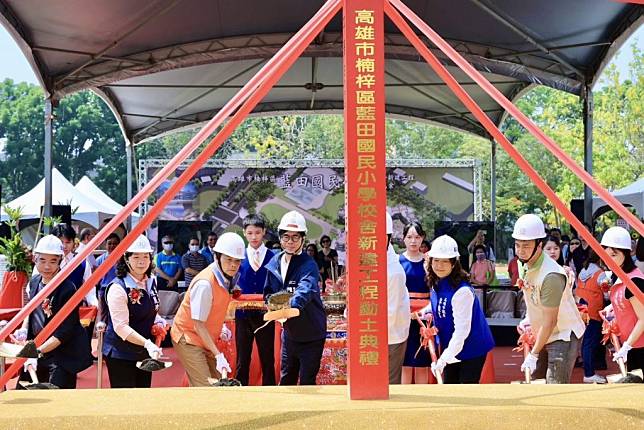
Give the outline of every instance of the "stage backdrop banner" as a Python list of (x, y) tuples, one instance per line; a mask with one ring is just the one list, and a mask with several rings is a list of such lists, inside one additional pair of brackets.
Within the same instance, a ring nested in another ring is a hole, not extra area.
[[(270, 166), (260, 162), (253, 163), (245, 162), (245, 167), (235, 167), (235, 161), (227, 161), (223, 166), (213, 162), (200, 170), (163, 211), (158, 219), (168, 221), (211, 221), (215, 231), (241, 229), (243, 218), (250, 213), (262, 213), (274, 228), (283, 214), (291, 210), (298, 210), (306, 216), (310, 240), (316, 240), (325, 233), (336, 240), (336, 247), (343, 245), (345, 211), (344, 206), (344, 169), (341, 161), (303, 161), (304, 166), (294, 165), (294, 160), (283, 160), (288, 167), (275, 167), (281, 164), (273, 159)], [(436, 221), (470, 221), (480, 217), (480, 200), (477, 177), (480, 173), (478, 160), (413, 160), (416, 164), (411, 167), (387, 167), (388, 209), (394, 220), (394, 241), (401, 242), (403, 225), (410, 221), (419, 221), (424, 228), (431, 231)], [(166, 160), (140, 160), (140, 187), (166, 164)], [(163, 194), (181, 173), (180, 168), (159, 187), (154, 198)], [(142, 207), (143, 212), (155, 203), (153, 198)]]

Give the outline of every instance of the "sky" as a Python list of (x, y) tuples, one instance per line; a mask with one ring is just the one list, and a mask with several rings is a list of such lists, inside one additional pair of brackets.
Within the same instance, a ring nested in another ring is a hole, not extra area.
[[(0, 25), (0, 81), (6, 78), (10, 78), (16, 82), (20, 82), (24, 81), (29, 83), (38, 84), (38, 81), (32, 69), (13, 39), (9, 34), (4, 27)], [(622, 78), (628, 78), (628, 64), (632, 60), (631, 45), (635, 40), (644, 51), (644, 26), (641, 26), (629, 39), (622, 47), (618, 54), (613, 58), (612, 62), (616, 63)]]

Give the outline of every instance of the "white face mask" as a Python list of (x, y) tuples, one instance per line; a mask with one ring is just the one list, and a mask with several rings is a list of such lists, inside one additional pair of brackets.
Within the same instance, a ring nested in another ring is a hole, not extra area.
[(190, 245), (189, 248), (191, 252), (198, 252), (199, 250), (199, 246), (197, 245)]
[(163, 244), (163, 249), (166, 251), (172, 251), (173, 247), (173, 244)]

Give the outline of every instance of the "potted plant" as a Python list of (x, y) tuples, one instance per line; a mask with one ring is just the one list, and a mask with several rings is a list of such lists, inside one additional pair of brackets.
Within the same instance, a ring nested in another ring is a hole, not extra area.
[(6, 258), (8, 267), (3, 276), (2, 288), (0, 290), (0, 308), (22, 308), (23, 290), (28, 280), (28, 274), (32, 269), (32, 263), (29, 251), (26, 246), (22, 243), (22, 239), (17, 230), (17, 223), (21, 216), (21, 208), (13, 209), (5, 205), (4, 210), (9, 218), (6, 222), (10, 230), (10, 238), (0, 238), (0, 254)]

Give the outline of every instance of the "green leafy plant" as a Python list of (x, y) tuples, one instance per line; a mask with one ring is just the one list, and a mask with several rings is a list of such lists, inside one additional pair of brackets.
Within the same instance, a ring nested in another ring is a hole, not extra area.
[(22, 243), (22, 239), (17, 230), (17, 223), (22, 214), (22, 208), (13, 209), (5, 205), (4, 209), (9, 218), (6, 222), (10, 229), (10, 238), (0, 238), (0, 254), (4, 255), (7, 259), (8, 265), (8, 271), (24, 272), (31, 273), (32, 263), (28, 256), (26, 246)]
[(58, 224), (62, 223), (62, 217), (58, 216), (52, 216), (48, 217), (44, 217), (43, 220), (44, 225), (48, 228), (51, 229)]

